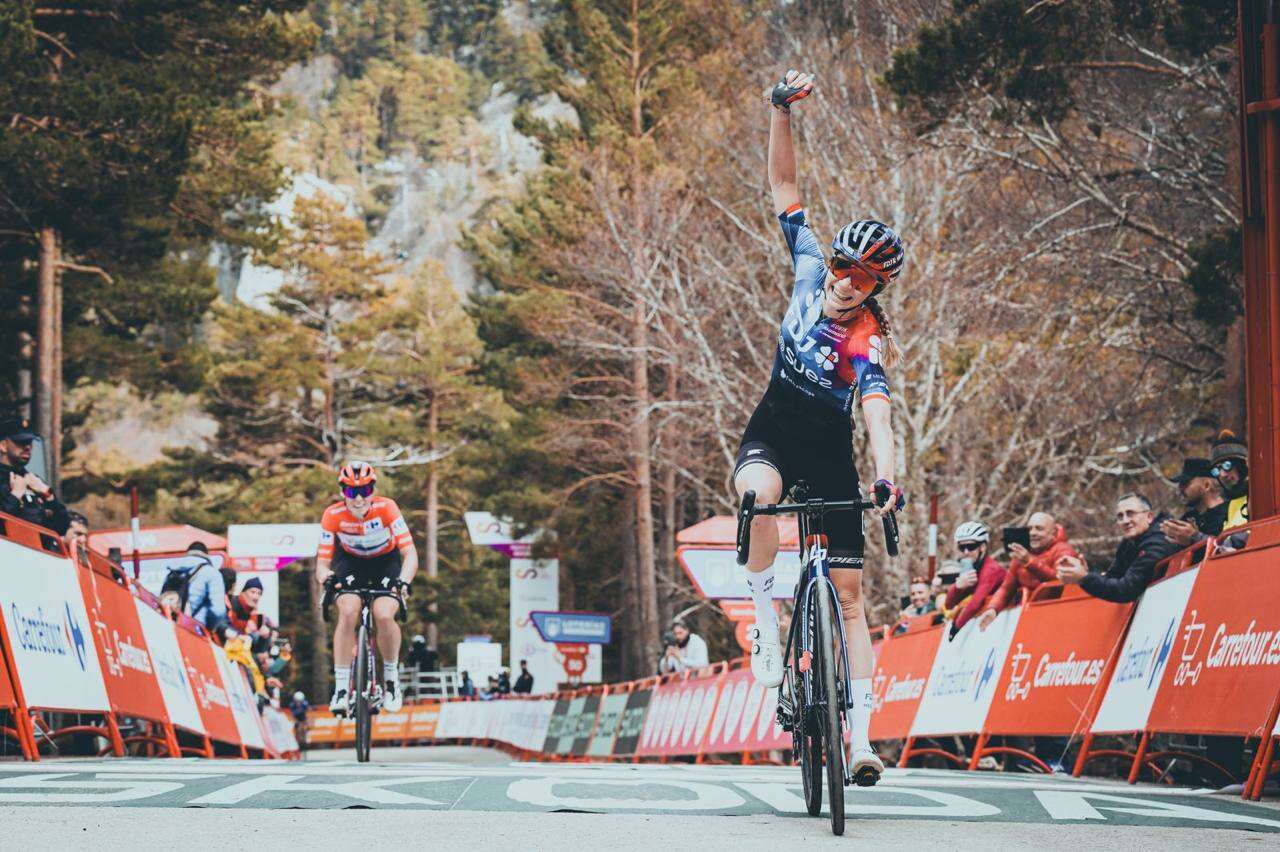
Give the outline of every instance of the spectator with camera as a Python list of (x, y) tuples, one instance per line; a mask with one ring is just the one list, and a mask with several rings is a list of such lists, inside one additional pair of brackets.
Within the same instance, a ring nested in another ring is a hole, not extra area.
[(1064, 558), (1057, 565), (1057, 577), (1063, 583), (1079, 585), (1082, 590), (1097, 598), (1120, 603), (1135, 601), (1151, 582), (1155, 568), (1161, 561), (1179, 550), (1179, 546), (1164, 534), (1163, 527), (1168, 518), (1164, 513), (1156, 514), (1147, 498), (1137, 493), (1124, 494), (1117, 502), (1115, 516), (1122, 537), (1110, 566), (1102, 572), (1092, 573), (1078, 556)]
[(947, 638), (954, 638), (961, 628), (985, 607), (990, 597), (1006, 579), (1006, 569), (989, 555), (990, 533), (986, 525), (979, 521), (968, 521), (959, 525), (954, 532), (953, 539), (960, 556), (959, 562), (960, 572), (947, 594), (945, 605), (947, 611), (956, 611)]
[(70, 522), (68, 510), (56, 497), (50, 487), (33, 472), (27, 469), (33, 454), (33, 447), (37, 436), (26, 419), (15, 418), (0, 421), (0, 511), (62, 535), (67, 532)]
[[(1027, 527), (1006, 529), (1006, 549), (1012, 558), (1007, 574), (999, 589), (987, 601), (979, 623), (984, 630), (988, 627), (1001, 609), (1018, 603), (1023, 590), (1030, 592), (1044, 582), (1057, 580), (1056, 567), (1058, 561), (1067, 556), (1080, 557), (1068, 540), (1063, 526), (1047, 513), (1037, 512), (1030, 516)], [(1018, 539), (1020, 532), (1025, 538), (1025, 544)]]

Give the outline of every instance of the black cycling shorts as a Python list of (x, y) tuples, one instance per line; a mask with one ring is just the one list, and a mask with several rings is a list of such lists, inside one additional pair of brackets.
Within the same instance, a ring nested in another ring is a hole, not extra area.
[[(736, 458), (734, 475), (750, 464), (766, 464), (777, 470), (782, 479), (784, 497), (799, 479), (808, 484), (808, 497), (838, 500), (862, 499), (853, 456), (853, 431), (851, 422), (839, 414), (816, 411), (813, 403), (794, 396), (771, 386), (755, 409), (744, 431)], [(830, 568), (863, 568), (864, 534), (862, 512), (840, 511), (824, 516), (824, 529), (827, 539)]]
[(338, 546), (335, 550), (331, 565), (336, 580), (342, 587), (335, 589), (335, 594), (365, 590), (392, 593), (395, 580), (399, 579), (402, 565), (402, 557), (398, 548), (379, 556), (368, 558), (354, 556)]

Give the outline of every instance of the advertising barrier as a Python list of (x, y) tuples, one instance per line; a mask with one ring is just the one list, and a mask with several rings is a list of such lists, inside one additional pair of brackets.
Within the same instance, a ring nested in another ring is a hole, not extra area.
[(873, 713), (869, 731), (871, 740), (903, 739), (909, 736), (930, 675), (939, 644), (943, 640), (947, 626), (943, 624), (927, 629), (904, 633), (881, 642), (872, 679), (873, 699)]
[(156, 669), (135, 605), (135, 600), (126, 588), (93, 571), (72, 568), (79, 580), (82, 596), (86, 603), (90, 628), (94, 637), (105, 685), (111, 708), (117, 714), (164, 722), (169, 721)]
[(0, 538), (0, 600), (6, 640), (27, 707), (79, 711), (106, 711), (110, 708), (97, 647), (76, 574), (78, 570), (68, 559), (37, 551)]
[(222, 647), (209, 645), (220, 674), (238, 734), (238, 741), (245, 746), (258, 749), (266, 748), (259, 715), (247, 675), (240, 666), (230, 661)]
[(627, 696), (626, 707), (618, 728), (617, 737), (614, 744), (613, 754), (616, 758), (634, 755), (638, 749), (652, 697), (652, 690), (647, 688), (636, 688)]
[(175, 726), (203, 736), (206, 732), (194, 693), (192, 684), (175, 632), (175, 625), (144, 602), (135, 599), (134, 604), (137, 617), (155, 669), (164, 709), (168, 718)]
[(940, 642), (910, 733), (912, 737), (951, 734), (979, 733), (982, 729), (993, 699), (1000, 673), (1021, 614), (1017, 608), (1000, 612), (987, 629), (983, 630), (976, 619), (966, 624), (953, 640)]
[(720, 686), (718, 699), (711, 717), (704, 750), (708, 753), (743, 752), (787, 748), (792, 744), (790, 735), (783, 732), (776, 722), (777, 689), (767, 689), (754, 681), (749, 668), (739, 668), (726, 673)]
[(589, 757), (607, 757), (613, 754), (618, 738), (619, 731), (628, 703), (629, 695), (625, 693), (604, 695), (601, 701), (595, 731), (586, 752)]
[(201, 718), (203, 728), (207, 735), (214, 740), (236, 745), (240, 744), (239, 731), (226, 687), (211, 645), (207, 640), (183, 628), (175, 628), (175, 634)]

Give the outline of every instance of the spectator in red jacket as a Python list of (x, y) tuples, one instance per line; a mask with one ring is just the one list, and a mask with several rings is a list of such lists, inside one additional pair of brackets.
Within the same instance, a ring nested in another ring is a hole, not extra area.
[(948, 638), (953, 638), (968, 621), (981, 611), (991, 595), (1005, 580), (1006, 570), (988, 554), (990, 535), (986, 525), (977, 521), (969, 521), (959, 525), (954, 532), (954, 540), (961, 557), (962, 570), (954, 585), (948, 590), (944, 610), (950, 611), (960, 607), (952, 622)]
[(1045, 581), (1057, 581), (1057, 562), (1064, 557), (1078, 558), (1078, 553), (1068, 540), (1064, 529), (1050, 514), (1038, 512), (1031, 515), (1028, 524), (1031, 550), (1015, 542), (1007, 547), (1013, 559), (1001, 587), (988, 600), (980, 621), (983, 630), (990, 625), (999, 610), (1019, 602), (1020, 589), (1033, 590)]

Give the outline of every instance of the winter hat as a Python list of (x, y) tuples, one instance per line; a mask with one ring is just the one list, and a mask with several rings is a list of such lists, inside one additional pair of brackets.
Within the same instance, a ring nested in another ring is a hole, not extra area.
[(1239, 459), (1247, 462), (1248, 454), (1247, 446), (1229, 429), (1223, 429), (1212, 447), (1211, 460), (1215, 465), (1227, 459)]
[(246, 581), (241, 590), (242, 593), (255, 588), (263, 592), (263, 585), (261, 581), (258, 577), (253, 577)]

